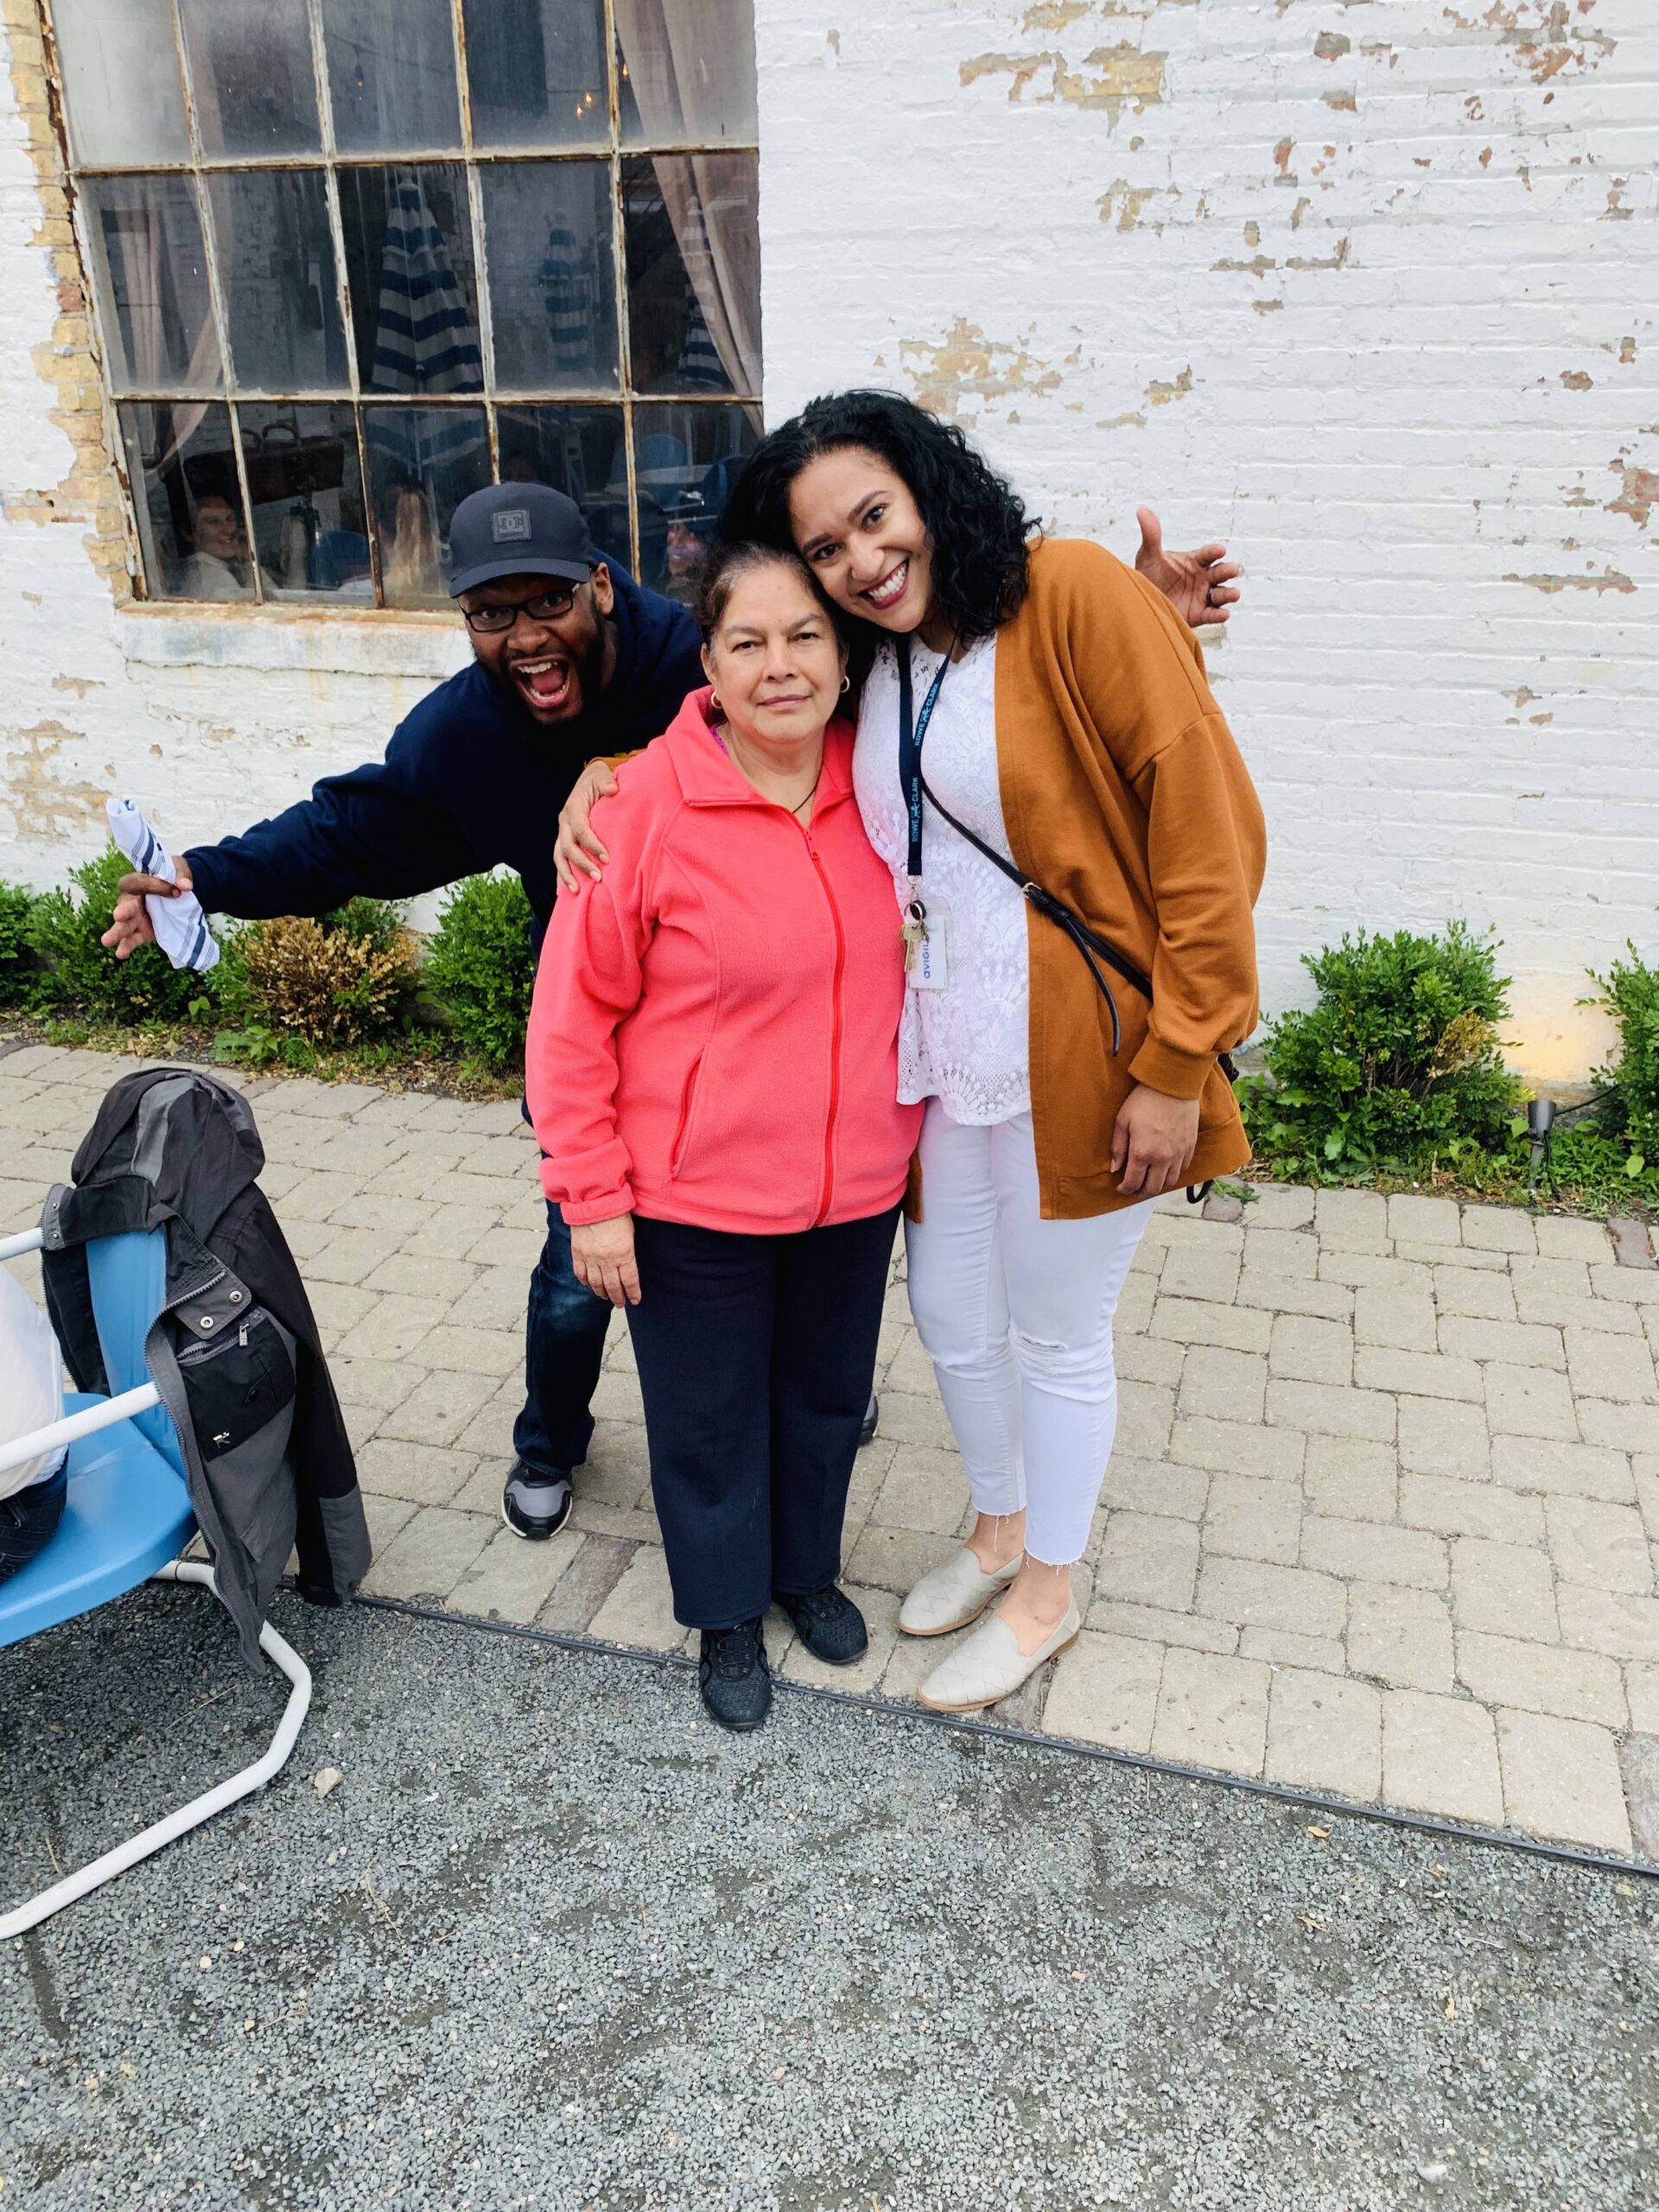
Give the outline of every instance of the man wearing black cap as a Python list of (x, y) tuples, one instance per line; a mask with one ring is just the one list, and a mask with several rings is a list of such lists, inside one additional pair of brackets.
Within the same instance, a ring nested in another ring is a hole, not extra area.
[[(398, 725), (382, 760), (316, 784), (309, 798), (239, 836), (175, 856), (176, 885), (140, 873), (124, 876), (106, 944), (121, 958), (154, 937), (143, 899), (194, 888), (205, 910), (250, 919), (326, 912), (356, 895), (404, 899), (504, 864), (522, 876), (540, 946), (557, 887), (552, 852), (559, 813), (588, 760), (639, 750), (669, 727), (688, 692), (703, 683), (700, 636), (690, 610), (643, 588), (596, 555), (575, 502), (543, 485), (511, 481), (472, 494), (456, 507), (450, 525), (451, 588), (470, 632), (474, 663), (439, 686)], [(611, 1308), (574, 1278), (568, 1229), (550, 1204), (547, 1237), (528, 1293), (525, 1403), (514, 1428), (515, 1459), (504, 1486), (503, 1520), (521, 1536), (546, 1539), (562, 1527), (572, 1506), (571, 1471), (583, 1461), (594, 1425), (590, 1413)], [(1143, 541), (1136, 565), (1184, 611), (1205, 605), (1205, 620), (1226, 620), (1231, 575), (1220, 545), (1166, 556), (1150, 510), (1141, 510)]]
[[(559, 811), (588, 760), (639, 749), (666, 728), (689, 690), (702, 682), (699, 634), (689, 610), (641, 588), (595, 555), (576, 504), (546, 486), (514, 482), (482, 490), (460, 503), (450, 523), (451, 588), (470, 632), (474, 664), (432, 691), (397, 728), (383, 760), (317, 784), (309, 798), (239, 836), (178, 856), (179, 887), (194, 889), (207, 911), (250, 918), (326, 912), (356, 894), (404, 899), (505, 863), (522, 875), (540, 944), (556, 888), (552, 851)], [(530, 1285), (525, 1403), (514, 1430), (515, 1460), (504, 1486), (503, 1518), (522, 1536), (550, 1537), (571, 1510), (571, 1469), (583, 1461), (594, 1427), (588, 1406), (597, 1382), (610, 1310), (572, 1275), (568, 1230), (550, 1206), (547, 1242)], [(122, 957), (152, 936), (143, 898), (172, 887), (137, 874), (124, 877), (106, 944)]]

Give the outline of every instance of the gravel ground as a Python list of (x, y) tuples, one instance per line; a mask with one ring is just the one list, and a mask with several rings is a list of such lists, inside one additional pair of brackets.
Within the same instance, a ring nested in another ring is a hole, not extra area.
[[(45, 2208), (537, 2208), (537, 2212), (1071, 2212), (1091, 2204), (1348, 2212), (1411, 2205), (1659, 2208), (1659, 1887), (790, 1694), (757, 1738), (721, 1738), (702, 1721), (687, 1673), (368, 1610), (321, 1615), (281, 1598), (276, 1618), (318, 1669), (317, 1698), (294, 1764), (273, 1788), (0, 1954), (0, 2204)], [(46, 1876), (45, 1846), (77, 1862), (251, 1751), (270, 1729), (278, 1689), (238, 1675), (223, 1619), (196, 1592), (151, 1590), (0, 1658), (0, 1867), (14, 1897)], [(328, 1764), (345, 1779), (321, 1801), (307, 1778)]]

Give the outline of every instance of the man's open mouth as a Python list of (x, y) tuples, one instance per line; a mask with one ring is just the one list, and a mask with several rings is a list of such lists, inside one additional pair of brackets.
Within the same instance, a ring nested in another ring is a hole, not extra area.
[(862, 594), (872, 607), (882, 611), (891, 608), (904, 594), (908, 582), (908, 562), (907, 557), (878, 583), (868, 588)]
[(533, 660), (524, 660), (511, 664), (510, 673), (532, 707), (543, 710), (556, 709), (568, 701), (572, 686), (572, 664), (563, 657), (549, 657)]

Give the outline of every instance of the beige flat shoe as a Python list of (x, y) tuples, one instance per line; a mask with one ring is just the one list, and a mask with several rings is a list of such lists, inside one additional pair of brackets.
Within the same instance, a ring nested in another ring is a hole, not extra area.
[(992, 1615), (935, 1669), (916, 1693), (918, 1701), (931, 1710), (952, 1713), (978, 1711), (1010, 1695), (1046, 1662), (1070, 1647), (1080, 1632), (1081, 1617), (1075, 1599), (1054, 1631), (1031, 1654), (1023, 1653), (1014, 1632), (999, 1615)]
[(1023, 1564), (1023, 1552), (988, 1575), (982, 1571), (972, 1550), (964, 1546), (914, 1586), (901, 1605), (898, 1624), (904, 1633), (918, 1637), (948, 1634), (976, 1620), (988, 1604), (1009, 1585)]

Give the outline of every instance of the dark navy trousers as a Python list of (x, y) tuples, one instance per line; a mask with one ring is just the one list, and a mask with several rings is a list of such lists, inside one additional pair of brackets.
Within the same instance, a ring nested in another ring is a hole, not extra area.
[(689, 1628), (721, 1629), (763, 1615), (774, 1594), (808, 1595), (837, 1579), (848, 1490), (873, 1381), (885, 1289), (898, 1215), (896, 1207), (876, 1216), (787, 1235), (740, 1235), (635, 1217), (641, 1303), (627, 1309), (645, 1408), (654, 1498), (677, 1619)]

